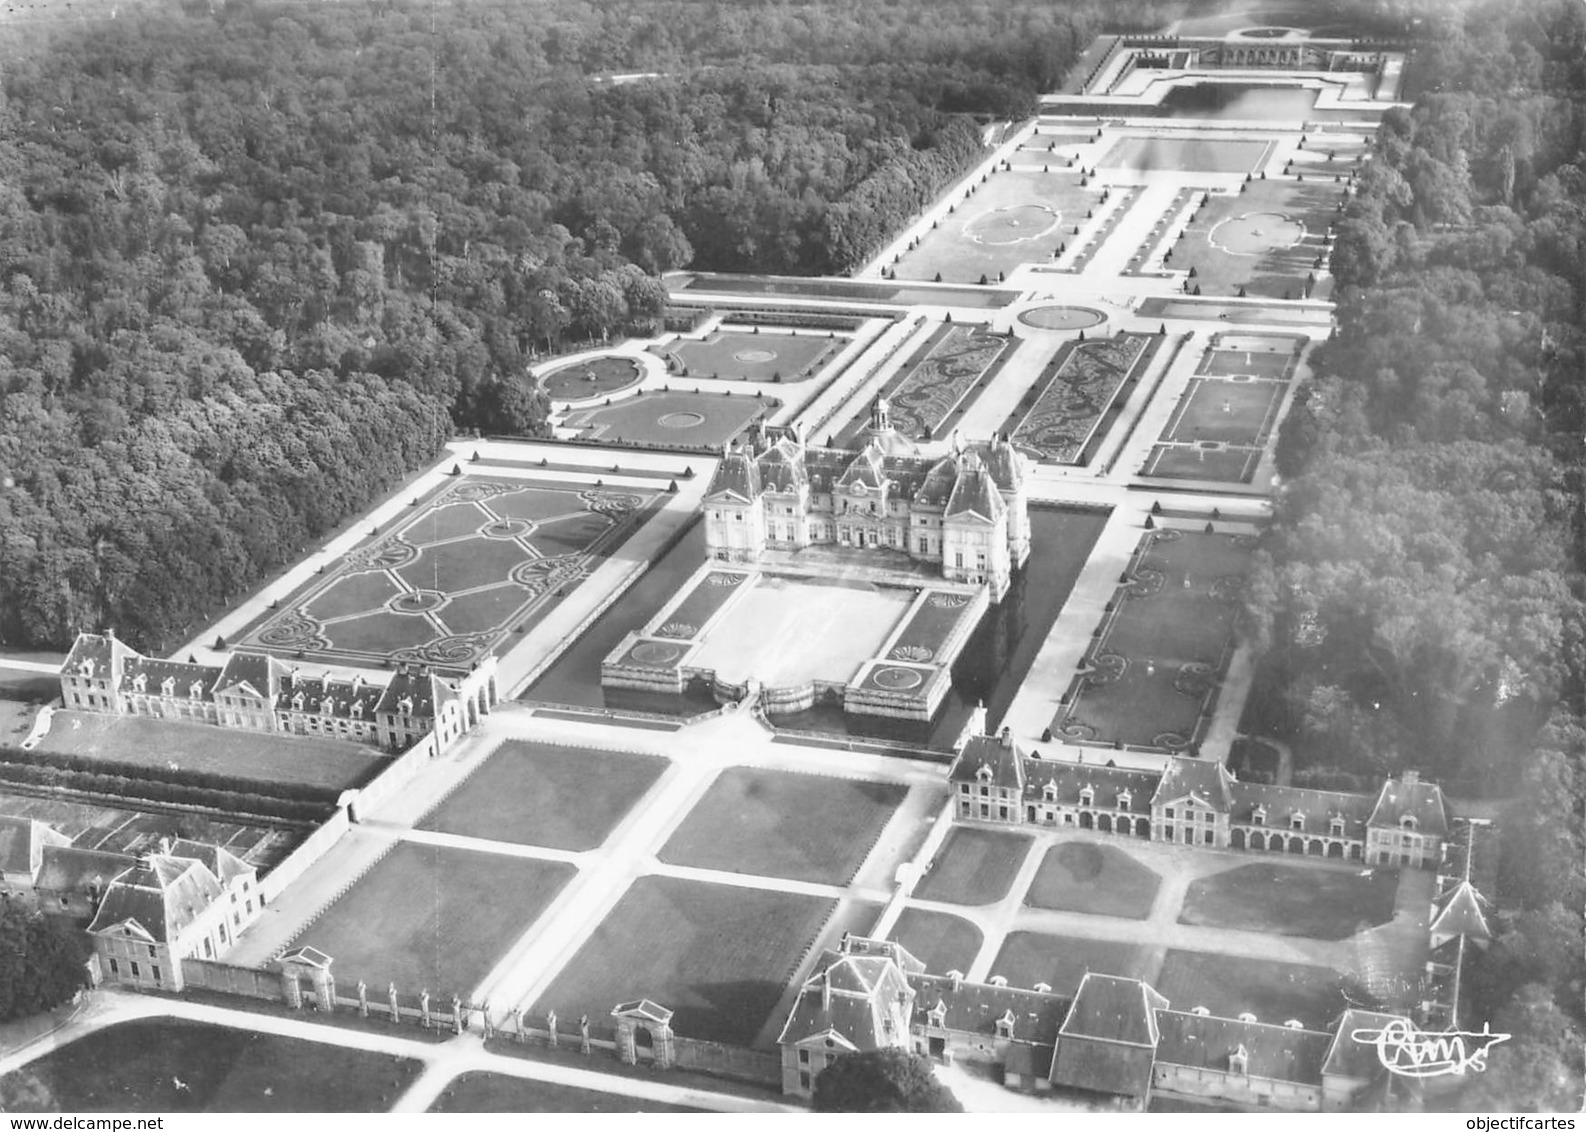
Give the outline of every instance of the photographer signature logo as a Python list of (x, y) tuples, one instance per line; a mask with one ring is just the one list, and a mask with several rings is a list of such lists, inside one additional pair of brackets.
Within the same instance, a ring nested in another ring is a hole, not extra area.
[(1392, 1019), (1379, 1028), (1354, 1029), (1350, 1036), (1358, 1043), (1375, 1046), (1382, 1065), (1394, 1074), (1414, 1078), (1428, 1078), (1485, 1071), (1488, 1051), (1494, 1046), (1510, 1039), (1510, 1035), (1490, 1032), (1486, 1023), (1480, 1033), (1453, 1030), (1430, 1034), (1421, 1031), (1407, 1019)]

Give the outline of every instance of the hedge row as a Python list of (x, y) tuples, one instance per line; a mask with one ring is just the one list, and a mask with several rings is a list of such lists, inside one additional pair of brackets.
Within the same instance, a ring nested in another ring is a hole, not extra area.
[(866, 320), (860, 317), (838, 314), (784, 310), (732, 310), (726, 316), (727, 320), (736, 323), (833, 330), (851, 332), (860, 328)]
[(123, 761), (63, 752), (28, 750), (0, 745), (0, 763), (51, 768), (72, 773), (113, 776), (134, 781), (160, 783), (181, 787), (230, 793), (254, 793), (289, 802), (309, 803), (319, 806), (333, 805), (345, 787), (305, 783), (279, 782), (211, 771)]
[(0, 782), (69, 790), (79, 793), (123, 801), (159, 803), (194, 807), (234, 815), (249, 815), (295, 822), (317, 823), (323, 820), (332, 807), (328, 804), (289, 800), (250, 792), (206, 789), (176, 783), (140, 780), (112, 774), (76, 772), (54, 767), (13, 763), (0, 763)]

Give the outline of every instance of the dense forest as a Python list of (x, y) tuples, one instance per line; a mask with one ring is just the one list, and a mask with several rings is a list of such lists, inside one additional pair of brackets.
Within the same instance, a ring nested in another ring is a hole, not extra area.
[(1581, 501), (1586, 425), (1586, 7), (1561, 0), (1482, 0), (1436, 8), (1413, 66), (1420, 88), (1414, 110), (1390, 112), (1339, 230), (1333, 264), (1340, 286), (1336, 337), (1316, 352), (1316, 380), (1306, 387), (1279, 440), (1282, 486), (1249, 611), (1266, 654), (1254, 715), (1295, 747), (1298, 782), (1361, 778), (1411, 766), (1429, 773), (1456, 796), (1500, 798), (1499, 937), (1474, 967), (1464, 1000), (1469, 1023), (1513, 1034), (1461, 1099), (1469, 1110), (1577, 1110), (1582, 1102), (1582, 827), (1586, 742), (1581, 716), (1586, 680)]
[(442, 5), (358, 0), (328, 5), (201, 4), (8, 34), (0, 95), (0, 646), (64, 647), (77, 630), (114, 625), (139, 648), (163, 650), (426, 461), (458, 427), (535, 434), (547, 407), (521, 378), (534, 355), (655, 326), (666, 299), (659, 273), (686, 266), (810, 273), (848, 270), (981, 153), (980, 123), (1029, 111), (1036, 91), (1055, 85), (1096, 30), (1098, 12), (1124, 27), (1156, 27), (1173, 5), (1087, 1), (1060, 12), (1012, 0), (898, 0), (870, 5), (649, 0)]

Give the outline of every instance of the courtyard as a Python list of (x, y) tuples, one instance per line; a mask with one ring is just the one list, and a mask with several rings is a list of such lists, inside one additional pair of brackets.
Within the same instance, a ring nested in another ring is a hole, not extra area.
[(467, 476), (441, 489), (394, 529), (343, 556), (331, 570), (285, 601), (279, 609), (235, 643), (302, 660), (381, 667), (398, 661), (455, 666), (473, 664), (501, 647), (512, 630), (532, 626), (619, 547), (650, 513), (660, 496), (654, 490), (618, 490), (564, 483)]
[(1254, 1014), (1258, 1021), (1279, 1024), (1295, 1019), (1313, 1031), (1326, 1029), (1347, 1006), (1376, 1006), (1372, 998), (1342, 974), (1328, 967), (1170, 948), (1165, 957), (1155, 985), (1175, 1010), (1190, 1010), (1200, 1006), (1226, 1018), (1246, 1013)]
[(1397, 870), (1385, 868), (1369, 869), (1339, 867), (1325, 870), (1262, 862), (1245, 865), (1196, 880), (1188, 887), (1179, 919), (1181, 923), (1329, 940), (1343, 940), (1393, 919), (1399, 879)]
[(950, 914), (909, 907), (902, 911), (890, 935), (925, 965), (927, 971), (934, 974), (944, 974), (950, 971), (967, 972), (979, 953), (984, 937), (982, 931), (968, 920)]
[(993, 904), (1007, 896), (1011, 886), (1033, 843), (1030, 835), (966, 826), (953, 826), (914, 892), (916, 899), (963, 905)]
[(852, 880), (908, 789), (898, 784), (751, 768), (731, 768), (721, 773), (657, 856), (663, 863), (842, 886)]
[(1011, 986), (1030, 989), (1044, 983), (1056, 994), (1072, 998), (1086, 973), (1091, 972), (1151, 980), (1151, 951), (1140, 945), (1111, 940), (1063, 936), (1031, 931), (1014, 931), (1008, 933), (987, 974), (1006, 978)]

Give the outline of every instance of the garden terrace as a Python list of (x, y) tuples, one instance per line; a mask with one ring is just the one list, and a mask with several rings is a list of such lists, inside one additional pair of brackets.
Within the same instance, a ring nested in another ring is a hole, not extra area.
[[(903, 435), (918, 439), (932, 439), (943, 433), (950, 422), (962, 416), (978, 390), (985, 388), (1021, 343), (1010, 336), (997, 335), (980, 326), (964, 324), (944, 324), (938, 327), (900, 371), (883, 386), (880, 396), (890, 402), (892, 424)], [(847, 429), (839, 446), (851, 447), (867, 422), (860, 420)]]
[(572, 412), (561, 423), (562, 427), (577, 430), (579, 439), (652, 448), (706, 452), (720, 449), (757, 419), (771, 416), (781, 405), (776, 399), (753, 396), (665, 390), (658, 392), (640, 390), (640, 394), (604, 406)]
[(440, 489), (389, 532), (347, 554), (319, 578), (281, 603), (282, 608), (243, 634), (237, 644), (296, 659), (379, 668), (405, 661), (454, 667), (470, 665), (504, 647), (512, 630), (535, 625), (649, 517), (660, 498), (658, 489), (610, 489), (573, 484), (468, 475)]
[(1174, 268), (1196, 272), (1185, 288), (1214, 297), (1244, 294), (1268, 298), (1328, 298), (1332, 277), (1320, 273), (1328, 253), (1327, 235), (1343, 200), (1343, 186), (1330, 179), (1274, 179), (1248, 181), (1237, 194), (1214, 195), (1201, 207), (1172, 248)]
[(1036, 459), (1058, 463), (1081, 463), (1086, 449), (1125, 383), (1140, 379), (1162, 341), (1161, 336), (1121, 332), (1115, 337), (1105, 340), (1064, 343), (1044, 369), (1031, 391), (1023, 398), (1005, 426), (1013, 443)]
[(1279, 382), (1195, 377), (1190, 379), (1186, 392), (1162, 433), (1162, 442), (1172, 444), (1197, 444), (1210, 442), (1239, 447), (1260, 448), (1271, 433), (1286, 387)]
[(801, 334), (791, 330), (761, 332), (757, 327), (754, 331), (720, 330), (702, 339), (679, 338), (666, 346), (655, 348), (667, 358), (668, 372), (676, 376), (757, 382), (801, 382), (814, 376), (849, 340), (846, 336), (838, 338), (834, 332)]
[(1113, 744), (1157, 750), (1183, 750), (1194, 745), (1205, 725), (1232, 646), (1237, 608), (1255, 541), (1247, 536), (1173, 531), (1146, 533), (1092, 645), (1051, 729), (1069, 742)]

